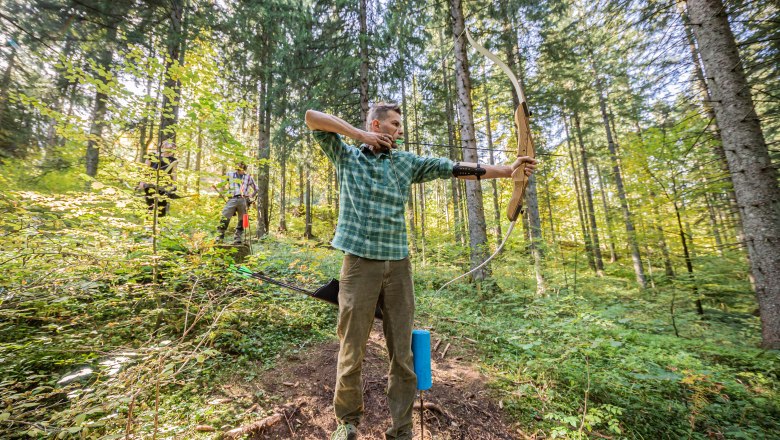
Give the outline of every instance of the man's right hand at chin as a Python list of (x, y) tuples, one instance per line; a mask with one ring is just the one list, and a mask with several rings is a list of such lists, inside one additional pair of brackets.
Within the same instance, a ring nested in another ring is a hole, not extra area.
[(379, 133), (373, 132), (363, 131), (362, 139), (359, 139), (359, 141), (366, 144), (377, 148), (381, 151), (388, 151), (393, 145), (393, 140), (391, 135), (383, 133)]

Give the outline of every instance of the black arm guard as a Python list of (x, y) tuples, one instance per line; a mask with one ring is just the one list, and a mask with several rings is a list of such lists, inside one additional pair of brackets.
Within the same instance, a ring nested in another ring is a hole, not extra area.
[(478, 181), (486, 172), (486, 169), (480, 167), (479, 163), (477, 163), (476, 167), (460, 165), (458, 161), (453, 167), (452, 173), (454, 177), (475, 175)]

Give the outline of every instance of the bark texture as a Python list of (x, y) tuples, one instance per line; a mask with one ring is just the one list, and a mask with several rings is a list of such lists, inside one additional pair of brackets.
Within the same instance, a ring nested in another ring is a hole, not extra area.
[[(456, 140), (455, 129), (453, 122), (455, 118), (451, 96), (450, 74), (448, 68), (447, 57), (442, 57), (442, 72), (444, 89), (446, 90), (445, 97), (448, 145), (455, 145)], [(463, 227), (464, 223), (461, 219), (460, 203), (460, 187), (457, 179), (451, 179), (450, 184), (451, 188), (452, 198), (454, 225), (454, 235), (456, 244), (464, 245), (464, 238)], [(450, 148), (450, 159), (457, 162), (459, 159), (458, 150), (455, 148)], [(444, 41), (443, 36), (440, 40)]]
[[(465, 26), (461, 0), (451, 0), (450, 8), (453, 30), (455, 61), (457, 99), (456, 106), (459, 115), (461, 140), (464, 161), (471, 162), (478, 162), (476, 146), (475, 129), (473, 119), (473, 106), (470, 94), (471, 90), (471, 85), (468, 61), (466, 51), (466, 38), (464, 34)], [(486, 223), (483, 209), (481, 182), (469, 179), (466, 183), (466, 193), (471, 255), (471, 268), (476, 267), (489, 257), (487, 245)], [(490, 274), (487, 266), (473, 273), (473, 278), (479, 280), (486, 278)]]
[(734, 36), (730, 28), (726, 9), (720, 0), (688, 0), (688, 9), (701, 56), (709, 90), (712, 95), (714, 109), (721, 135), (743, 227), (762, 323), (762, 347), (769, 349), (780, 349), (780, 192), (777, 181), (777, 172), (771, 163), (767, 147), (754, 106)]

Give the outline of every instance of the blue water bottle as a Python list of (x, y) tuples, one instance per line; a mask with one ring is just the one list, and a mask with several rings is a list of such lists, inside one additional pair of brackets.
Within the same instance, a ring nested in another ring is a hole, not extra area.
[(430, 331), (418, 329), (412, 331), (412, 346), (414, 369), (417, 379), (417, 389), (422, 391), (430, 389), (432, 385), (431, 358), (431, 340)]

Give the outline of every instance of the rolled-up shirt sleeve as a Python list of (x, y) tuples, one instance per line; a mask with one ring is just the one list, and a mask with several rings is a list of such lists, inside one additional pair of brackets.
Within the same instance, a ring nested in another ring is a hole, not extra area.
[(412, 177), (412, 183), (420, 183), (430, 181), (436, 179), (444, 179), (452, 177), (453, 163), (452, 161), (446, 158), (424, 157), (417, 157), (414, 165), (414, 169)]

